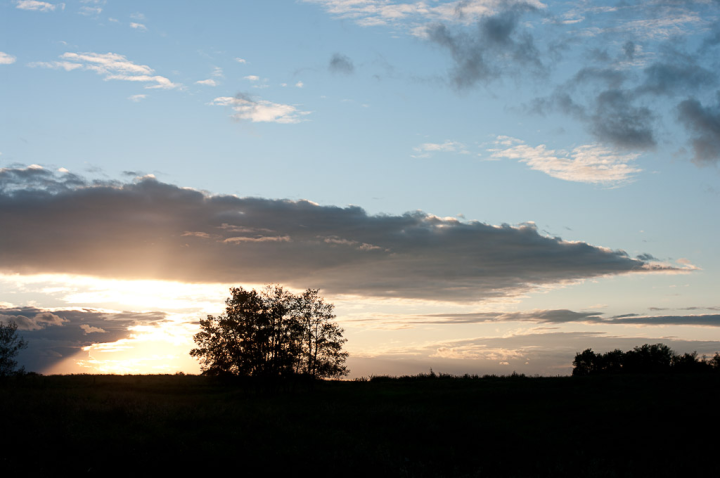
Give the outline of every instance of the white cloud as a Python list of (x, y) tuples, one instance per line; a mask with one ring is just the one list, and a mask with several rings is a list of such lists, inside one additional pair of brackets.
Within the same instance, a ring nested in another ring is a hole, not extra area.
[(295, 87), (299, 88), (303, 88), (304, 87), (304, 83), (302, 81), (298, 81), (295, 85)]
[(570, 152), (564, 151), (548, 150), (544, 144), (534, 147), (526, 145), (523, 141), (505, 136), (499, 136), (495, 144), (505, 148), (490, 149), (492, 153), (491, 157), (497, 159), (503, 158), (514, 159), (527, 164), (533, 169), (543, 172), (553, 177), (569, 181), (612, 185), (629, 181), (633, 175), (642, 170), (629, 164), (637, 158), (640, 154), (621, 154), (611, 149), (596, 144), (584, 145), (575, 148)]
[(234, 59), (236, 60), (235, 61), (239, 62), (237, 63), (245, 64), (248, 62), (244, 59), (238, 57)]
[(130, 25), (131, 28), (143, 31), (147, 31), (148, 30), (146, 26), (143, 24), (131, 22)]
[(83, 330), (84, 330), (85, 334), (92, 333), (105, 333), (107, 332), (103, 329), (98, 327), (91, 326), (87, 324), (83, 324), (79, 327)]
[(21, 0), (16, 3), (16, 9), (46, 12), (53, 11), (57, 8), (64, 9), (65, 5), (64, 3), (56, 4), (51, 4), (51, 3), (33, 0)]
[(109, 17), (108, 19), (110, 22), (119, 23), (119, 20), (115, 18)]
[(92, 7), (84, 6), (82, 7), (81, 7), (78, 13), (87, 16), (98, 15), (104, 10), (100, 7)]
[(244, 95), (239, 95), (235, 97), (219, 97), (214, 99), (211, 105), (231, 106), (235, 113), (232, 117), (237, 120), (248, 120), (252, 122), (271, 122), (285, 124), (298, 123), (302, 121), (302, 117), (311, 113), (298, 110), (295, 106), (283, 104), (274, 103), (264, 100), (256, 100)]
[(16, 61), (16, 57), (3, 52), (0, 52), (0, 64), (11, 64), (15, 62)]
[(147, 95), (141, 94), (137, 94), (128, 97), (129, 100), (135, 102), (139, 102), (147, 97)]
[(147, 20), (147, 18), (144, 14), (137, 12), (130, 14), (130, 18), (136, 20), (142, 21)]
[(457, 152), (463, 154), (467, 153), (465, 146), (461, 143), (447, 140), (443, 143), (424, 143), (412, 149), (419, 154), (410, 156), (420, 158), (430, 157), (432, 153), (439, 152)]
[(217, 84), (215, 80), (211, 79), (205, 79), (207, 80), (202, 80), (194, 82), (197, 84), (215, 87)]
[(69, 70), (79, 69), (90, 70), (104, 76), (104, 80), (118, 80), (154, 83), (144, 86), (148, 89), (172, 89), (180, 87), (180, 84), (173, 83), (167, 78), (151, 74), (155, 71), (147, 65), (138, 65), (129, 60), (125, 56), (113, 53), (98, 54), (90, 52), (86, 53), (65, 53), (59, 57), (64, 61), (46, 62), (31, 62), (27, 66)]
[(260, 77), (255, 75), (249, 75), (242, 78), (251, 81), (259, 81), (260, 79)]
[[(301, 0), (307, 3), (319, 4), (329, 13), (344, 19), (351, 19), (361, 26), (368, 27), (386, 25), (399, 25), (404, 23), (408, 26), (417, 28), (419, 22), (443, 22), (456, 23), (468, 25), (476, 21), (480, 18), (494, 13), (504, 4), (503, 0), (458, 0), (440, 4), (435, 6), (429, 5), (427, 1), (399, 2), (392, 0)], [(544, 4), (537, 0), (525, 2), (539, 9), (546, 8)]]
[(214, 67), (213, 71), (211, 74), (211, 76), (215, 77), (222, 78), (224, 77), (223, 70), (221, 67)]

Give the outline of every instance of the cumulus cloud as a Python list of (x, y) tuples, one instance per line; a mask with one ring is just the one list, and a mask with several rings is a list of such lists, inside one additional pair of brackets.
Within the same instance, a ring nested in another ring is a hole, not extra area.
[(85, 334), (92, 333), (105, 333), (107, 332), (103, 329), (98, 327), (94, 327), (87, 324), (81, 324), (80, 327), (83, 331), (84, 330)]
[(329, 62), (328, 69), (333, 73), (339, 73), (347, 75), (354, 73), (354, 65), (351, 59), (345, 55), (334, 53)]
[(15, 322), (18, 326), (18, 330), (35, 330), (42, 329), (49, 326), (59, 326), (68, 321), (56, 315), (49, 312), (37, 312), (31, 316), (25, 315), (8, 315), (6, 310), (0, 309), (0, 322), (6, 323)]
[(20, 0), (16, 2), (16, 8), (23, 10), (37, 11), (46, 12), (53, 11), (57, 8), (64, 9), (65, 5), (64, 3), (56, 4), (51, 4), (51, 3), (33, 0)]
[(173, 83), (167, 78), (153, 74), (154, 70), (146, 65), (138, 65), (129, 60), (123, 55), (112, 53), (101, 54), (97, 53), (72, 53), (68, 52), (60, 56), (62, 61), (44, 62), (32, 62), (27, 66), (69, 70), (81, 69), (93, 71), (103, 76), (105, 80), (114, 80), (133, 81), (145, 83), (150, 83), (144, 88), (153, 89), (172, 89), (180, 87), (181, 85)]
[(655, 272), (679, 273), (690, 269), (631, 259), (625, 252), (541, 235), (533, 224), (492, 226), (481, 222), (442, 218), (418, 211), (396, 216), (371, 216), (359, 207), (320, 206), (306, 200), (294, 201), (212, 195), (164, 183), (145, 176), (131, 183), (89, 183), (69, 173), (53, 173), (43, 169), (2, 169), (0, 175), (0, 271), (11, 273), (69, 273), (104, 277), (222, 283), (281, 283), (301, 288), (318, 287), (330, 293), (456, 301), (470, 301), (518, 295), (538, 287), (609, 275)]
[(144, 24), (132, 22), (130, 23), (130, 27), (134, 29), (143, 31), (147, 31), (148, 29)]
[(0, 52), (0, 65), (7, 64), (11, 64), (15, 62), (16, 61), (16, 57), (12, 55), (8, 54), (4, 52)]
[(257, 99), (245, 94), (240, 93), (234, 97), (220, 97), (216, 98), (210, 103), (211, 105), (230, 106), (235, 113), (231, 116), (237, 120), (248, 120), (252, 122), (271, 122), (285, 124), (299, 123), (303, 120), (303, 116), (310, 114), (310, 112), (301, 111), (296, 106), (276, 103), (261, 99)]
[(716, 105), (704, 106), (695, 98), (690, 98), (683, 101), (678, 105), (678, 117), (680, 121), (691, 136), (691, 144), (693, 152), (693, 162), (701, 167), (720, 163), (720, 93)]
[(633, 167), (632, 163), (640, 154), (622, 154), (607, 148), (594, 144), (576, 147), (571, 152), (551, 150), (544, 145), (533, 147), (526, 144), (521, 140), (505, 137), (499, 137), (495, 144), (500, 148), (490, 150), (493, 158), (503, 158), (514, 159), (527, 164), (533, 169), (543, 172), (553, 177), (568, 181), (612, 185), (616, 185), (629, 181), (633, 175), (641, 171), (639, 168)]

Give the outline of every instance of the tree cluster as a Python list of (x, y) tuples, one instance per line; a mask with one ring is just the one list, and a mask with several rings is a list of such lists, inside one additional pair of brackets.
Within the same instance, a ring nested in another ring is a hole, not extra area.
[(348, 354), (341, 349), (344, 343), (343, 331), (334, 321), (333, 304), (327, 303), (318, 294), (318, 290), (308, 289), (300, 294), (293, 294), (279, 286), (267, 286), (262, 291), (246, 290), (240, 287), (230, 289), (231, 295), (226, 301), (225, 313), (218, 316), (209, 316), (200, 322), (201, 331), (193, 337), (197, 347), (189, 353), (200, 361), (203, 375), (231, 375), (274, 378), (303, 375), (315, 378), (328, 378), (344, 376), (349, 372), (344, 364)]
[(714, 372), (720, 372), (720, 354), (716, 353), (710, 360), (705, 357), (698, 357), (697, 352), (681, 354), (676, 354), (666, 345), (660, 344), (638, 346), (626, 352), (617, 349), (613, 351), (604, 353), (595, 353), (590, 348), (576, 354), (573, 364), (573, 376), (626, 373), (659, 373), (678, 372), (683, 373)]
[(15, 322), (10, 321), (6, 324), (0, 322), (0, 378), (18, 373), (24, 373), (24, 367), (16, 370), (18, 363), (14, 359), (21, 349), (27, 348), (28, 344), (22, 337), (18, 336), (17, 331), (18, 326)]

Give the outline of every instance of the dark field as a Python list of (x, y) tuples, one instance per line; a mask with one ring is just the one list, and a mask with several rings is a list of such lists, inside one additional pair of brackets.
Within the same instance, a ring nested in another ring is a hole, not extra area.
[(224, 383), (202, 376), (29, 376), (0, 385), (1, 424), (0, 461), (3, 476), (75, 474), (150, 474), (168, 471), (189, 474), (240, 476), (306, 475), (365, 476), (546, 476), (635, 477), (720, 476), (718, 441), (720, 376), (714, 375), (618, 376), (537, 378), (516, 377), (472, 379), (435, 377), (357, 382), (325, 382), (272, 393), (252, 385)]

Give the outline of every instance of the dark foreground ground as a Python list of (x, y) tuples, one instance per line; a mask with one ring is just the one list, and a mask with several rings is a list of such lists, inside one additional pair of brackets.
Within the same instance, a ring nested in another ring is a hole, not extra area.
[(459, 379), (429, 378), (359, 382), (327, 382), (276, 393), (195, 376), (32, 376), (0, 385), (0, 468), (2, 476), (55, 475), (62, 471), (77, 474), (142, 474), (173, 472), (203, 476), (301, 476), (435, 476), (526, 477), (542, 476), (637, 477), (720, 476), (718, 443), (720, 377), (713, 375), (690, 376), (629, 376)]

